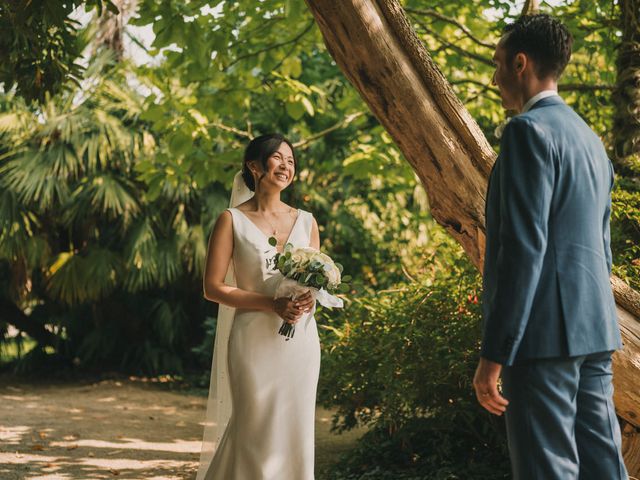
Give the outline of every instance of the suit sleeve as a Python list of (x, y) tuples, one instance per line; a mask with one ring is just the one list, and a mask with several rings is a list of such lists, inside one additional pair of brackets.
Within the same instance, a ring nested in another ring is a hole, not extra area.
[(548, 220), (555, 179), (555, 171), (549, 145), (542, 131), (527, 119), (517, 117), (509, 122), (502, 135), (500, 162), (497, 178), (499, 191), (500, 212), (499, 225), (499, 245), (495, 267), (496, 285), (490, 298), (485, 299), (484, 312), (484, 329), (481, 355), (485, 358), (504, 365), (512, 365), (526, 327), (537, 287), (547, 246)]
[(610, 186), (609, 195), (606, 206), (603, 221), (603, 232), (604, 248), (606, 260), (609, 276), (611, 276), (612, 268), (612, 253), (610, 243), (610, 225), (611, 203), (611, 192), (613, 188), (614, 180), (614, 174), (613, 167), (609, 160), (609, 168), (611, 176), (611, 182)]

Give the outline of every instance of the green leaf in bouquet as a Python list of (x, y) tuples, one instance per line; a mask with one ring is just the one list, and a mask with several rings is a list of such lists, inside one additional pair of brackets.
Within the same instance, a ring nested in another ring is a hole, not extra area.
[(346, 276), (342, 277), (342, 281), (343, 283), (347, 283), (351, 281), (352, 280), (352, 276), (348, 275), (344, 275)]
[(291, 250), (294, 248), (292, 243), (287, 243), (284, 248), (284, 252), (290, 254)]
[(274, 247), (277, 245), (277, 240), (274, 236), (270, 236), (268, 240), (269, 244)]
[(277, 261), (277, 267), (278, 269), (282, 269), (283, 268), (286, 261), (286, 259), (284, 256), (280, 256)]
[(322, 274), (315, 274), (314, 278), (315, 282), (319, 285), (323, 285), (326, 279)]
[(341, 274), (343, 272), (343, 268), (342, 264), (336, 262), (335, 264)]

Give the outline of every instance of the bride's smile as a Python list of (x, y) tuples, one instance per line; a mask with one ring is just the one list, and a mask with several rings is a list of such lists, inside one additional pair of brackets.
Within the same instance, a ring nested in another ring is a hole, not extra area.
[(295, 162), (291, 148), (285, 142), (267, 160), (265, 179), (268, 178), (281, 189), (283, 184), (285, 189), (292, 181), (295, 173)]

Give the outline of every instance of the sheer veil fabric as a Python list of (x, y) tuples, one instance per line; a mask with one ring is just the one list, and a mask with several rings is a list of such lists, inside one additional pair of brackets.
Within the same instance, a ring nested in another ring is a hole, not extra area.
[[(228, 370), (228, 343), (235, 312), (234, 308), (219, 304), (210, 382), (199, 467), (196, 480), (204, 479), (210, 463), (231, 416), (231, 395)], [(245, 184), (240, 171), (234, 178), (229, 207), (234, 207), (252, 198), (254, 194)], [(233, 262), (231, 260), (225, 279), (227, 285), (236, 286)]]

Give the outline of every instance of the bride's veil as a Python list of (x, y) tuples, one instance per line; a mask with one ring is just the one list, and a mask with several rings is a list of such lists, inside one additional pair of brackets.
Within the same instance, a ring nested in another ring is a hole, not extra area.
[[(231, 415), (231, 400), (230, 383), (228, 373), (228, 341), (235, 312), (234, 308), (220, 304), (218, 312), (210, 383), (199, 468), (196, 480), (203, 480)], [(234, 178), (229, 207), (234, 207), (248, 200), (254, 195), (244, 182), (241, 172), (237, 172)], [(227, 285), (236, 286), (233, 264), (231, 260), (225, 279)]]

